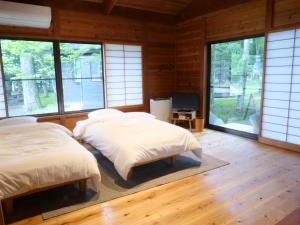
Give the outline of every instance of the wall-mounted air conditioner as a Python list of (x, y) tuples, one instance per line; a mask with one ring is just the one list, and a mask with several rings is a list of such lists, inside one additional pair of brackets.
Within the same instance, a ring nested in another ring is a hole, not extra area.
[(18, 3), (6, 1), (0, 1), (0, 25), (20, 26), (23, 27), (44, 28), (46, 29), (50, 27), (51, 19), (51, 9), (50, 7), (40, 6), (28, 4)]

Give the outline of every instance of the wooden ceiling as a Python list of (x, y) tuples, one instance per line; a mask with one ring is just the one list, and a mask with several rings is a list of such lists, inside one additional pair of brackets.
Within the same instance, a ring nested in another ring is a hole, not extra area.
[(196, 0), (79, 0), (81, 1), (97, 3), (103, 5), (105, 14), (110, 14), (114, 7), (120, 7), (145, 11), (168, 15), (176, 17), (177, 21), (183, 20), (202, 15), (227, 8), (250, 1), (250, 0)]
[(106, 15), (117, 15), (150, 20), (160, 21), (170, 23), (174, 23), (195, 17), (204, 15), (216, 11), (231, 7), (232, 6), (250, 1), (256, 1), (254, 0), (71, 0), (73, 1), (67, 0), (8, 0), (11, 1), (34, 4), (61, 7), (80, 10), (87, 10), (102, 13)]
[[(119, 6), (129, 8), (154, 12), (172, 15), (176, 15), (185, 8), (188, 4), (192, 2), (192, 0), (118, 0), (115, 2), (115, 6)], [(106, 0), (81, 0), (84, 1), (98, 3), (102, 3)]]

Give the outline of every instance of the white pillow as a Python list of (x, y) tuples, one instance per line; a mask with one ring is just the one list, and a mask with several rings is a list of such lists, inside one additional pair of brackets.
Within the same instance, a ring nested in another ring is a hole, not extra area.
[(127, 117), (125, 118), (133, 118), (133, 119), (138, 117), (139, 118), (147, 118), (154, 119), (157, 117), (153, 115), (145, 112), (127, 112), (129, 113), (125, 113), (123, 114)]
[(25, 116), (23, 117), (18, 117), (8, 118), (0, 120), (0, 126), (9, 126), (18, 125), (22, 124), (35, 123), (37, 122), (37, 118), (35, 117), (29, 116)]
[(109, 109), (102, 109), (90, 112), (88, 115), (89, 118), (94, 118), (99, 116), (114, 115), (122, 115), (123, 113), (122, 111), (115, 109), (107, 108)]

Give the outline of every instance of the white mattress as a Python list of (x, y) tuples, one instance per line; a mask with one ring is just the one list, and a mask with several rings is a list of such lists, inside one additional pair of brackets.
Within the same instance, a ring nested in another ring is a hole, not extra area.
[(100, 180), (100, 175), (96, 160), (92, 154), (71, 137), (72, 133), (62, 126), (52, 123), (34, 123), (32, 124), (25, 124), (14, 126), (10, 126), (0, 127), (0, 199), (6, 198), (27, 192), (36, 189), (76, 180), (87, 178), (91, 178), (92, 185), (95, 191), (98, 191)]
[(139, 116), (135, 114), (131, 116), (125, 113), (122, 115), (116, 115), (92, 118), (78, 122), (73, 132), (76, 137), (83, 140), (96, 148), (113, 163), (116, 169), (122, 178), (126, 180), (130, 169), (137, 163), (141, 163), (174, 155), (180, 154), (187, 151), (192, 151), (201, 159), (201, 148), (199, 143), (193, 135), (185, 129), (147, 116)]

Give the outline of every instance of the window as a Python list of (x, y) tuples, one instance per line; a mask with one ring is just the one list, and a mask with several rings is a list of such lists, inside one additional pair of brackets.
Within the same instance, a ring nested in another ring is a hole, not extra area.
[(142, 83), (142, 59), (141, 46), (133, 45), (107, 44), (105, 45), (106, 55), (106, 77), (107, 99), (107, 103), (108, 107), (122, 106), (137, 105), (143, 104)]
[(209, 113), (209, 125), (214, 128), (218, 128), (229, 131), (237, 131), (241, 134), (243, 133), (258, 134), (259, 130), (260, 107), (261, 101), (261, 89), (264, 55), (264, 37), (252, 38), (213, 44), (211, 44), (210, 49), (211, 54), (210, 59), (210, 64)]
[(64, 111), (73, 111), (93, 109), (100, 108), (104, 108), (104, 92), (102, 70), (102, 52), (101, 45), (97, 44), (62, 43), (60, 43), (61, 66), (63, 87), (64, 107)]
[(268, 138), (280, 141), (296, 144), (300, 144), (300, 29), (296, 30), (292, 30), (272, 33), (268, 35), (265, 76), (263, 112), (262, 125), (262, 136)]
[[(53, 43), (51, 42), (30, 41), (16, 40), (1, 40), (1, 45), (3, 65), (7, 104), (9, 116), (16, 116), (32, 114), (41, 114), (58, 112), (56, 85), (53, 51)], [(3, 100), (3, 96), (0, 100), (1, 103)], [(1, 109), (4, 107), (1, 104)]]
[(99, 44), (70, 42), (0, 39), (0, 118), (16, 116), (30, 115), (53, 114), (86, 110), (93, 110), (105, 107), (105, 91), (106, 89), (108, 107), (138, 105), (143, 104), (142, 83), (142, 59), (141, 46), (133, 45), (124, 45), (106, 44), (106, 57), (107, 81), (104, 87), (103, 70), (103, 45)]

